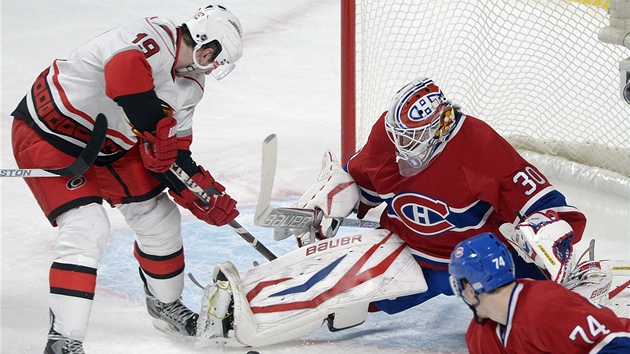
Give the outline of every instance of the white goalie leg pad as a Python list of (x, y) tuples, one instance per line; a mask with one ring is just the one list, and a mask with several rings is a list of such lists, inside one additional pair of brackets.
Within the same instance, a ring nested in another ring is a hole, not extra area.
[(296, 207), (306, 209), (315, 209), (323, 211), (323, 218), (311, 231), (298, 230), (294, 230), (294, 235), (298, 238), (298, 242), (301, 247), (314, 242), (316, 238), (321, 239), (333, 237), (337, 232), (342, 220), (350, 214), (358, 203), (360, 196), (360, 192), (354, 180), (343, 168), (334, 155), (330, 150), (326, 150), (322, 159), (322, 169), (317, 180), (303, 196), (297, 202)]
[(259, 323), (251, 308), (247, 295), (243, 291), (242, 281), (236, 268), (231, 262), (227, 261), (218, 265), (215, 269), (221, 272), (228, 280), (230, 293), (232, 294), (233, 318), (232, 330), (222, 332), (223, 328), (222, 324), (217, 321), (218, 315), (204, 315), (215, 307), (217, 302), (212, 300), (215, 289), (213, 284), (206, 288), (206, 292), (202, 301), (202, 307), (197, 329), (197, 347), (223, 347), (262, 346), (290, 340), (315, 331), (322, 325), (327, 315), (325, 310), (312, 311), (298, 318), (292, 318), (285, 321), (276, 318), (272, 323)]
[(618, 317), (630, 318), (630, 260), (601, 260), (600, 263), (607, 266), (611, 271), (613, 278), (610, 291), (608, 294), (609, 301), (605, 305), (612, 309)]
[(603, 305), (607, 305), (609, 298), (609, 293), (611, 289), (613, 279), (613, 275), (610, 268), (605, 262), (595, 261), (585, 261), (578, 264), (567, 276), (562, 285), (568, 289), (578, 293), (593, 302)]
[(362, 324), (366, 320), (368, 312), (369, 303), (360, 302), (355, 304), (344, 304), (344, 307), (331, 309), (334, 313), (328, 317), (328, 326), (331, 331), (336, 331), (345, 329)]
[[(323, 240), (296, 250), (271, 262), (252, 268), (240, 278), (235, 267), (228, 262), (221, 263), (220, 268), (230, 282), (234, 297), (234, 324), (235, 336), (239, 343), (250, 346), (263, 346), (290, 340), (316, 331), (331, 314), (335, 314), (335, 328), (348, 327), (362, 322), (365, 318), (369, 302), (395, 298), (406, 295), (421, 293), (427, 290), (427, 285), (420, 267), (413, 257), (406, 244), (394, 234), (386, 230), (378, 229)], [(358, 316), (357, 311), (363, 311)]]

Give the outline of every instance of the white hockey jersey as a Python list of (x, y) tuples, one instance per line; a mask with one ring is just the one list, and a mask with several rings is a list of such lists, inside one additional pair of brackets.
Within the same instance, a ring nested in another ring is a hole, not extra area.
[(181, 41), (179, 29), (169, 20), (156, 17), (150, 17), (126, 24), (108, 31), (94, 38), (71, 53), (67, 59), (56, 59), (37, 79), (23, 101), (13, 114), (20, 118), (34, 123), (34, 127), (49, 141), (58, 148), (72, 154), (84, 147), (96, 116), (101, 112), (107, 117), (108, 123), (107, 140), (98, 156), (106, 161), (129, 149), (136, 144), (137, 138), (123, 110), (105, 93), (112, 88), (106, 87), (105, 68), (107, 63), (115, 56), (128, 51), (140, 51), (150, 66), (154, 90), (159, 98), (173, 109), (173, 116), (177, 120), (178, 137), (189, 137), (192, 133), (192, 117), (196, 104), (202, 99), (205, 80), (205, 74), (191, 74), (185, 77), (179, 77), (175, 75), (174, 65), (176, 61), (177, 49)]

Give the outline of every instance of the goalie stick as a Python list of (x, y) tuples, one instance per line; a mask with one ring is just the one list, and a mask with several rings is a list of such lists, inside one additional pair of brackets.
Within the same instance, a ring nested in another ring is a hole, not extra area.
[[(205, 206), (209, 206), (212, 197), (208, 194), (219, 194), (217, 190), (213, 188), (206, 190), (203, 189), (192, 180), (185, 171), (175, 164), (173, 164), (170, 170), (172, 172), (190, 189)], [(261, 254), (270, 261), (277, 258), (274, 254), (261, 243), (239, 223), (235, 219), (228, 224), (236, 232)]]
[(66, 167), (54, 169), (0, 169), (0, 177), (48, 177), (71, 176), (76, 176), (84, 174), (95, 161), (105, 139), (107, 131), (107, 120), (104, 114), (99, 113), (95, 119), (93, 129), (84, 149), (73, 163)]
[[(321, 221), (323, 215), (321, 210), (297, 208), (274, 208), (270, 205), (277, 164), (277, 140), (275, 135), (270, 135), (263, 143), (263, 154), (261, 170), (261, 178), (260, 189), (257, 207), (255, 212), (254, 223), (258, 226), (275, 228), (274, 239), (279, 240), (286, 238), (292, 234), (288, 229), (299, 229), (308, 230), (313, 227), (317, 227)], [(380, 226), (378, 222), (365, 220), (344, 218), (340, 226), (367, 228), (376, 228)]]
[[(267, 227), (274, 227), (274, 240), (281, 240), (293, 235), (290, 229), (298, 229), (309, 230), (311, 226), (316, 227), (321, 221), (324, 213), (320, 210), (292, 208), (275, 208), (268, 218), (264, 221), (270, 225), (257, 225)], [(380, 222), (357, 219), (346, 219), (342, 221), (341, 226), (359, 228), (369, 228), (374, 229), (380, 227)], [(311, 223), (307, 222), (310, 220), (315, 220)]]

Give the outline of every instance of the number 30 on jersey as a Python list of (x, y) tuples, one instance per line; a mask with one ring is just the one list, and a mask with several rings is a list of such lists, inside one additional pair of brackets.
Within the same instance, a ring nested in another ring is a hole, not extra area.
[(538, 185), (544, 185), (548, 182), (546, 180), (540, 173), (530, 166), (527, 166), (524, 171), (521, 171), (515, 174), (512, 181), (516, 184), (520, 183), (520, 184), (528, 189), (524, 193), (529, 196), (533, 194), (536, 190)]

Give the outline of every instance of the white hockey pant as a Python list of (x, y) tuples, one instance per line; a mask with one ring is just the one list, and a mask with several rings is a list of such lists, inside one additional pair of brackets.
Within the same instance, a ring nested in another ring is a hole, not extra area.
[(56, 219), (59, 231), (54, 247), (56, 254), (50, 273), (50, 301), (51, 317), (54, 316), (53, 329), (64, 336), (82, 341), (86, 335), (96, 281), (96, 270), (109, 238), (110, 232), (110, 225), (105, 211), (102, 205), (93, 203), (70, 210), (62, 214)]
[(176, 205), (165, 193), (161, 194), (149, 200), (143, 202), (127, 204), (118, 207), (130, 227), (134, 230), (136, 238), (136, 255), (149, 290), (160, 301), (167, 303), (177, 300), (181, 295), (184, 287), (183, 256), (183, 246), (181, 232), (181, 215)]

